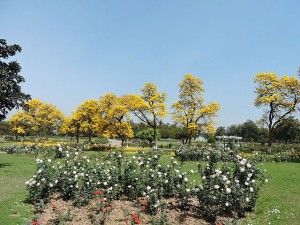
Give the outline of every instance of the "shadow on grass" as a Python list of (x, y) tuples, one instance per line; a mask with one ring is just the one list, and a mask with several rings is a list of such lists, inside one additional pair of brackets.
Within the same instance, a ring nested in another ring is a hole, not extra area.
[(31, 200), (30, 201), (30, 197), (27, 193), (26, 198), (22, 201), (25, 205), (26, 204), (32, 205), (33, 204)]
[(5, 167), (12, 166), (12, 164), (10, 163), (0, 163), (0, 169)]

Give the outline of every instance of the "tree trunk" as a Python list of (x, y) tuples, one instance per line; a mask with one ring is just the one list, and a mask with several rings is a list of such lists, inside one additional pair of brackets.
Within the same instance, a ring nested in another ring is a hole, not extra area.
[(92, 132), (90, 130), (89, 134), (89, 138), (88, 141), (90, 145), (92, 137)]
[(154, 116), (154, 127), (153, 125), (154, 133), (154, 149), (157, 149), (157, 128), (156, 123), (156, 119)]
[(77, 125), (76, 130), (76, 143), (79, 144), (79, 125)]
[(192, 135), (189, 135), (188, 140), (188, 145), (190, 145), (191, 147)]
[(124, 148), (125, 137), (124, 139), (122, 136), (121, 141), (121, 150), (125, 149)]
[(268, 141), (268, 150), (270, 154), (272, 152), (272, 148), (273, 136), (273, 130), (270, 126), (269, 128)]
[(182, 144), (184, 145), (185, 144), (185, 140), (183, 139), (181, 139)]
[(76, 143), (79, 144), (79, 133), (77, 131), (76, 136)]

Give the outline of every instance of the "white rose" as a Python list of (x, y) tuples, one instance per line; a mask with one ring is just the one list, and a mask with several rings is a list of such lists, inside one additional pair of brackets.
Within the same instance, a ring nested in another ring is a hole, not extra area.
[(229, 193), (227, 194), (231, 193), (231, 189), (230, 188), (226, 188), (226, 193)]

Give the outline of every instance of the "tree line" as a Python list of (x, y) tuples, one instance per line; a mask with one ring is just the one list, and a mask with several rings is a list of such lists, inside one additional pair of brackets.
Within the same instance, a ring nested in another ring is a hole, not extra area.
[[(38, 136), (42, 133), (47, 134), (53, 134), (58, 133), (72, 135), (76, 137), (77, 142), (79, 142), (79, 135), (86, 134), (89, 138), (90, 143), (92, 136), (97, 134), (107, 138), (119, 138), (122, 142), (122, 147), (126, 140), (134, 137), (132, 118), (133, 115), (142, 123), (148, 126), (153, 137), (154, 147), (157, 147), (158, 128), (163, 123), (162, 120), (167, 114), (166, 105), (166, 93), (159, 93), (157, 86), (152, 83), (147, 83), (141, 89), (142, 95), (132, 94), (127, 94), (120, 96), (110, 93), (103, 95), (97, 100), (87, 100), (80, 104), (70, 117), (65, 117), (62, 112), (53, 105), (45, 103), (37, 99), (28, 101), (24, 110), (18, 112), (10, 118), (9, 123), (12, 130), (18, 134), (25, 135), (29, 133), (33, 133)], [(184, 144), (191, 143), (192, 138), (200, 132), (212, 133), (214, 130), (212, 125), (213, 119), (221, 107), (215, 102), (204, 104), (202, 80), (190, 74), (186, 74), (180, 85), (180, 89), (179, 100), (171, 105), (172, 110), (171, 114), (176, 124), (181, 130), (180, 138)], [(136, 135), (141, 137), (145, 136), (147, 129)]]
[[(54, 105), (44, 103), (36, 99), (30, 100), (31, 96), (21, 91), (21, 84), (26, 80), (20, 75), (21, 67), (16, 61), (7, 62), (10, 57), (21, 51), (21, 47), (17, 45), (8, 45), (4, 39), (0, 39), (0, 121), (6, 118), (7, 113), (14, 108), (24, 108), (10, 119), (12, 130), (19, 134), (25, 134), (29, 132), (35, 132), (38, 136), (40, 132), (59, 132), (73, 134), (78, 138), (80, 133), (88, 133), (89, 139), (95, 132), (106, 137), (117, 137), (124, 141), (134, 136), (131, 123), (131, 115), (135, 116), (140, 121), (148, 125), (152, 130), (156, 148), (157, 128), (167, 114), (166, 105), (167, 94), (159, 92), (156, 85), (152, 83), (146, 83), (142, 90), (142, 95), (128, 94), (120, 96), (111, 93), (101, 96), (99, 100), (87, 100), (75, 109), (70, 118), (66, 118)], [(263, 72), (256, 75), (254, 79), (256, 98), (254, 102), (255, 106), (264, 108), (264, 113), (258, 123), (267, 129), (269, 150), (271, 151), (273, 141), (288, 122), (292, 120), (295, 113), (299, 110), (300, 94), (300, 81), (295, 77), (286, 75), (279, 77), (273, 72)], [(204, 104), (202, 80), (190, 74), (186, 74), (183, 80), (179, 85), (179, 100), (171, 105), (171, 115), (176, 125), (180, 127), (182, 136), (178, 137), (185, 144), (191, 144), (192, 137), (200, 133), (214, 133), (214, 120), (221, 106), (215, 102)], [(243, 131), (244, 138), (248, 139), (248, 133)], [(257, 137), (251, 137), (254, 141)]]
[[(216, 129), (215, 136), (237, 136), (242, 137), (244, 142), (256, 142), (264, 144), (268, 142), (268, 128), (261, 126), (253, 121), (252, 120), (248, 120), (241, 124), (231, 125), (227, 127), (221, 126)], [(300, 143), (300, 120), (290, 117), (282, 122), (281, 126), (274, 132), (274, 141), (286, 144), (291, 143)]]

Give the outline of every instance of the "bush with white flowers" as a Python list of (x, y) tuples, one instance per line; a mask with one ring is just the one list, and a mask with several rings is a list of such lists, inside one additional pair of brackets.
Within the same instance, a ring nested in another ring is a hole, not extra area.
[(205, 217), (210, 220), (215, 220), (218, 215), (226, 215), (242, 217), (245, 213), (253, 210), (258, 196), (258, 192), (265, 180), (265, 176), (262, 170), (260, 170), (255, 162), (255, 159), (248, 160), (238, 155), (233, 158), (233, 162), (220, 162), (220, 159), (218, 155), (212, 152), (210, 155), (210, 159), (205, 169), (202, 169), (200, 163), (198, 166), (202, 179), (202, 183), (198, 195), (201, 209)]
[[(42, 200), (46, 202), (51, 194), (58, 193), (63, 199), (72, 199), (77, 207), (88, 204), (94, 196), (95, 191), (103, 191), (109, 201), (127, 198), (132, 201), (141, 198), (147, 203), (143, 207), (146, 213), (154, 215), (161, 209), (163, 199), (172, 197), (176, 198), (180, 206), (184, 209), (189, 209), (192, 197), (198, 197), (203, 214), (207, 219), (214, 220), (220, 215), (234, 215), (243, 216), (245, 212), (250, 211), (254, 208), (260, 187), (265, 179), (263, 173), (252, 160), (248, 160), (239, 156), (231, 156), (230, 161), (225, 161), (219, 150), (210, 150), (205, 156), (208, 163), (204, 169), (198, 166), (202, 181), (198, 185), (191, 178), (195, 171), (182, 172), (179, 164), (172, 158), (169, 164), (159, 164), (162, 152), (155, 150), (146, 153), (142, 151), (132, 157), (127, 156), (123, 151), (112, 152), (104, 158), (92, 160), (76, 150), (70, 148), (62, 151), (63, 158), (54, 162), (50, 159), (37, 159), (37, 170), (33, 178), (26, 182), (29, 193), (29, 198), (33, 203)], [(59, 146), (56, 151), (60, 151)]]
[(49, 197), (52, 193), (53, 188), (55, 185), (55, 180), (57, 176), (55, 167), (54, 167), (51, 159), (41, 159), (37, 158), (36, 160), (37, 164), (37, 171), (36, 173), (30, 180), (26, 181), (27, 187), (29, 191), (29, 198), (31, 202), (37, 202), (41, 199), (45, 199)]

